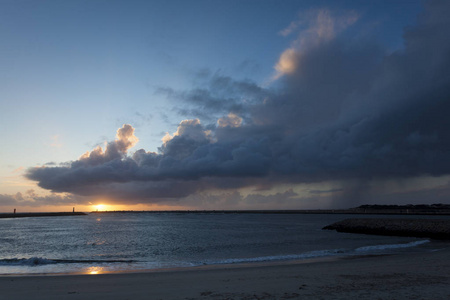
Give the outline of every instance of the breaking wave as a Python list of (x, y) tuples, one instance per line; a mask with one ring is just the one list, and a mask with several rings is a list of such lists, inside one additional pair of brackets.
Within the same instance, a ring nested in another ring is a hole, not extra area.
[(394, 249), (407, 248), (414, 247), (430, 242), (430, 240), (418, 240), (420, 241), (408, 242), (410, 243), (393, 244), (379, 245), (360, 247), (355, 250), (355, 251), (359, 252), (370, 251), (376, 251), (381, 250)]
[(354, 249), (343, 249), (321, 250), (307, 252), (300, 254), (287, 255), (273, 256), (267, 256), (248, 258), (237, 258), (225, 259), (212, 262), (209, 262), (209, 264), (228, 264), (241, 263), (264, 262), (276, 261), (291, 260), (298, 260), (314, 258), (319, 258), (335, 256), (356, 255), (376, 253), (385, 250), (392, 250), (404, 248), (409, 248), (414, 247), (430, 242), (429, 240), (421, 240), (407, 243), (393, 244), (389, 244), (377, 245), (361, 247)]
[(0, 259), (0, 266), (37, 266), (41, 265), (60, 264), (70, 264), (79, 263), (83, 264), (83, 263), (87, 264), (98, 263), (127, 263), (136, 262), (133, 260), (74, 260), (56, 259), (52, 259), (37, 257), (32, 257), (30, 258), (20, 258), (4, 259)]

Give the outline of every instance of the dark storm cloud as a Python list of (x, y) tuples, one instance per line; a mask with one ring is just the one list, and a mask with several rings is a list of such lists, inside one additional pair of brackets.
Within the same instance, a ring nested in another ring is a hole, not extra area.
[(270, 92), (249, 81), (239, 81), (227, 76), (221, 75), (219, 73), (213, 74), (204, 70), (194, 75), (199, 83), (200, 87), (186, 91), (177, 91), (169, 87), (161, 88), (157, 88), (157, 93), (162, 94), (170, 98), (178, 101), (179, 105), (174, 109), (183, 116), (194, 117), (209, 121), (215, 121), (217, 117), (230, 112), (239, 114), (246, 118), (248, 108), (251, 104), (258, 103), (264, 98), (269, 96)]
[(348, 112), (345, 110), (355, 105), (359, 105), (362, 97), (366, 97), (367, 90), (376, 74), (377, 64), (381, 59), (381, 51), (373, 45), (352, 45), (352, 41), (341, 38), (325, 42), (318, 47), (314, 47), (301, 53), (296, 71), (281, 78), (284, 83), (283, 94), (267, 98), (264, 105), (253, 107), (253, 117), (260, 122), (276, 124), (295, 130), (310, 130), (322, 125), (336, 122), (344, 114)]
[(279, 193), (277, 193), (272, 195), (264, 196), (257, 194), (251, 194), (245, 197), (245, 201), (249, 204), (251, 205), (253, 204), (257, 205), (262, 204), (279, 204), (277, 205), (287, 202), (294, 202), (299, 199), (298, 198), (299, 195), (296, 193), (291, 189), (290, 189), (285, 192)]
[[(70, 167), (45, 167), (28, 169), (27, 178), (38, 181), (39, 186), (57, 192), (69, 192), (85, 196), (103, 195), (132, 202), (158, 201), (165, 198), (179, 198), (210, 189), (228, 189), (249, 186), (257, 186), (262, 189), (276, 183), (320, 182), (327, 180), (355, 180), (356, 184), (345, 193), (347, 199), (369, 181), (378, 178), (405, 178), (422, 175), (445, 175), (450, 173), (450, 118), (450, 48), (449, 27), (450, 1), (432, 1), (427, 3), (426, 11), (419, 17), (417, 27), (406, 29), (404, 49), (386, 55), (381, 47), (361, 38), (350, 38), (331, 28), (325, 38), (291, 47), (283, 62), (289, 72), (279, 75), (277, 91), (262, 88), (251, 82), (234, 80), (230, 77), (204, 72), (197, 77), (203, 80), (199, 87), (189, 91), (176, 91), (168, 87), (158, 91), (183, 103), (180, 109), (186, 115), (202, 117), (208, 122), (220, 118), (216, 125), (205, 126), (197, 119), (183, 121), (174, 135), (166, 135), (158, 153), (148, 152), (142, 149), (129, 156), (127, 152), (137, 141), (129, 124), (119, 130), (116, 141), (109, 143), (105, 150), (98, 148), (71, 163)], [(346, 24), (341, 29), (354, 23), (357, 17), (351, 15), (347, 22), (324, 22), (328, 24)], [(295, 198), (294, 192), (277, 196), (286, 199)]]

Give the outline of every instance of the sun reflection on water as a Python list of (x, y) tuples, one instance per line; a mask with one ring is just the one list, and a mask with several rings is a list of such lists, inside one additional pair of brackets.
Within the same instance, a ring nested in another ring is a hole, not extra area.
[(90, 267), (86, 270), (86, 274), (94, 275), (101, 274), (103, 273), (104, 269), (103, 267)]

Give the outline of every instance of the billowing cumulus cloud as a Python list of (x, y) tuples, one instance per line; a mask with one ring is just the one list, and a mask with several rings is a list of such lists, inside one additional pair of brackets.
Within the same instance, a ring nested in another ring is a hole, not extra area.
[(237, 115), (233, 113), (229, 113), (228, 116), (219, 118), (217, 122), (217, 125), (220, 127), (228, 127), (226, 126), (233, 127), (240, 127), (242, 124), (243, 119)]
[[(203, 72), (201, 76), (205, 84), (189, 91), (176, 91), (167, 87), (158, 91), (184, 104), (179, 114), (190, 117), (180, 123), (176, 132), (165, 136), (157, 153), (141, 149), (128, 153), (137, 142), (132, 125), (125, 125), (118, 131), (116, 140), (107, 144), (106, 149), (97, 148), (67, 165), (56, 167), (36, 167), (28, 170), (27, 177), (38, 182), (40, 187), (56, 192), (65, 192), (87, 196), (103, 196), (131, 203), (166, 201), (188, 197), (214, 190), (228, 190), (253, 186), (262, 189), (283, 183), (290, 184), (336, 180), (343, 181), (342, 187), (335, 188), (332, 193), (350, 198), (360, 196), (356, 192), (373, 180), (383, 179), (402, 179), (420, 176), (440, 176), (450, 174), (450, 118), (450, 41), (448, 37), (450, 1), (432, 1), (427, 3), (425, 12), (419, 17), (417, 25), (406, 30), (404, 36), (404, 48), (389, 54), (380, 46), (359, 37), (349, 37), (344, 30), (362, 18), (355, 12), (333, 13), (327, 10), (314, 11), (305, 21), (292, 23), (281, 33), (286, 36), (298, 32), (292, 46), (282, 53), (276, 67), (277, 89), (264, 88), (247, 81), (240, 81), (215, 73)], [(255, 203), (275, 202), (276, 196), (286, 202), (299, 200), (299, 194), (289, 189), (274, 196), (230, 196), (230, 199)], [(347, 190), (346, 182), (353, 182), (352, 187)]]
[(287, 36), (300, 29), (297, 37), (292, 43), (291, 47), (287, 49), (282, 53), (278, 62), (275, 66), (277, 72), (273, 79), (277, 79), (286, 74), (292, 74), (297, 71), (301, 67), (301, 63), (307, 56), (309, 51), (313, 51), (335, 38), (335, 36), (357, 21), (360, 16), (354, 11), (350, 11), (342, 12), (338, 15), (333, 14), (329, 9), (321, 9), (317, 10), (312, 10), (299, 14), (299, 20), (293, 22), (286, 28), (279, 33), (282, 35)]
[(123, 127), (117, 130), (116, 139), (115, 141), (108, 143), (105, 150), (99, 146), (90, 152), (87, 152), (81, 156), (78, 162), (81, 165), (95, 165), (102, 164), (106, 162), (114, 160), (123, 158), (126, 154), (128, 149), (132, 148), (138, 141), (138, 138), (134, 134), (134, 128), (126, 123)]

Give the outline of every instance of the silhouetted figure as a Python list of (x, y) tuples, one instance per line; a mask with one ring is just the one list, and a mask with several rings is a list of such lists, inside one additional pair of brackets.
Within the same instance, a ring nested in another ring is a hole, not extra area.
[(73, 207), (73, 214), (75, 211), (75, 207)]
[(16, 214), (16, 209), (14, 207), (14, 214)]

